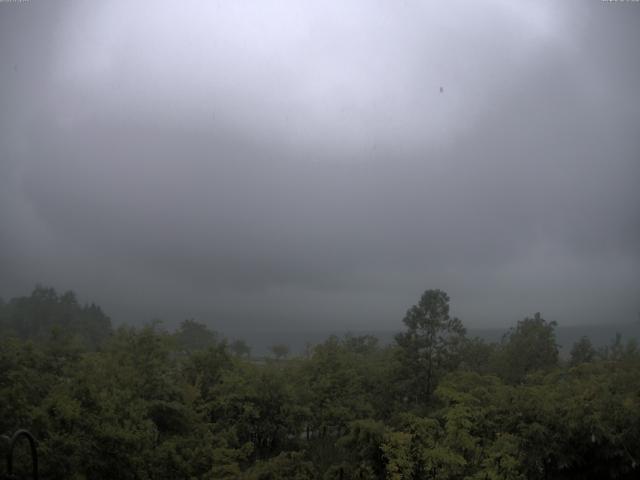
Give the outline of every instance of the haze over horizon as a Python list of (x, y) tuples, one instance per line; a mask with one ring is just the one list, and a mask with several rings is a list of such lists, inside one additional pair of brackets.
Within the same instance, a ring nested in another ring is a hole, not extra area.
[(0, 3), (0, 297), (28, 294), (36, 283), (77, 291), (80, 301), (95, 301), (118, 323), (164, 318), (171, 325), (189, 316), (223, 330), (394, 329), (426, 288), (441, 288), (450, 294), (452, 312), (471, 328), (507, 326), (537, 311), (563, 325), (635, 322), (640, 308), (640, 4), (596, 1), (447, 2), (389, 1), (263, 1), (46, 2)]

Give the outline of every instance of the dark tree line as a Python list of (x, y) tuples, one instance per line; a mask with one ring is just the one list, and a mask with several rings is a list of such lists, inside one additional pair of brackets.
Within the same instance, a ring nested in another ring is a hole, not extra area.
[(497, 344), (467, 337), (462, 321), (450, 316), (447, 293), (428, 289), (404, 317), (405, 329), (391, 345), (383, 346), (372, 336), (331, 337), (309, 349), (304, 357), (291, 356), (285, 345), (273, 346), (274, 359), (252, 359), (247, 345), (241, 341), (229, 342), (195, 320), (185, 320), (175, 332), (166, 332), (156, 322), (140, 328), (113, 328), (98, 306), (80, 306), (73, 295), (39, 287), (31, 295), (0, 304), (0, 434), (27, 427), (38, 437), (43, 479), (295, 479), (565, 479), (638, 478), (640, 451), (640, 353), (634, 343), (617, 338), (608, 348), (596, 350), (586, 338), (574, 344), (569, 362), (560, 361), (554, 333), (555, 325), (538, 314), (520, 321)]
[(93, 303), (88, 305), (79, 305), (74, 292), (68, 291), (60, 295), (52, 288), (37, 286), (29, 297), (16, 297), (5, 303), (0, 299), (0, 335), (5, 337), (12, 336), (22, 340), (46, 341), (53, 336), (67, 336), (72, 335), (79, 345), (88, 349), (94, 349), (108, 338), (112, 331), (111, 321), (103, 312), (101, 308)]

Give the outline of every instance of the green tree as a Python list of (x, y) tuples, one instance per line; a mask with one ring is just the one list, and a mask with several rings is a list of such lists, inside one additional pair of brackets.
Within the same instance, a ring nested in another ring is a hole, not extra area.
[(494, 343), (489, 343), (478, 337), (474, 337), (465, 341), (461, 349), (461, 362), (459, 366), (462, 370), (474, 371), (480, 373), (486, 373), (490, 372), (492, 368), (492, 364), (496, 354), (496, 347)]
[(359, 356), (346, 351), (344, 347), (336, 336), (332, 336), (323, 343), (316, 346), (312, 357), (304, 366), (304, 397), (311, 412), (310, 434), (316, 437), (339, 437), (346, 429), (348, 422), (360, 418), (368, 418), (374, 411), (365, 389), (364, 372), (365, 364)]
[(537, 370), (548, 370), (558, 365), (558, 346), (555, 339), (555, 328), (558, 324), (553, 321), (549, 322), (542, 318), (541, 313), (536, 313), (533, 318), (529, 318), (519, 321), (515, 329), (511, 329), (503, 338), (501, 361), (499, 368), (504, 378), (508, 381), (514, 383), (521, 382), (529, 374)]
[[(385, 438), (386, 430), (384, 423), (370, 419), (352, 421), (348, 427), (348, 433), (338, 441), (338, 445), (343, 448), (348, 452), (348, 466), (352, 466), (349, 478), (379, 478), (383, 477), (385, 469), (385, 460), (381, 447)], [(338, 466), (338, 468), (344, 468), (343, 464)]]
[(406, 332), (396, 335), (396, 341), (399, 347), (401, 365), (407, 394), (417, 403), (424, 402), (429, 399), (436, 386), (438, 381), (445, 372), (455, 369), (460, 361), (460, 355), (466, 332), (461, 321), (449, 315), (449, 297), (443, 290), (428, 290), (423, 293), (418, 304), (411, 307), (407, 312), (403, 320), (407, 328)]
[(81, 306), (78, 302), (75, 293), (71, 291), (58, 295), (55, 289), (38, 285), (32, 292), (30, 296), (16, 297), (0, 307), (0, 331), (5, 335), (42, 342), (50, 340), (53, 333), (59, 336), (61, 332), (68, 337), (76, 337), (77, 341), (90, 349), (94, 349), (102, 345), (112, 334), (111, 321), (97, 305), (93, 304)]
[(203, 350), (215, 346), (218, 342), (218, 334), (210, 329), (204, 324), (196, 321), (193, 319), (186, 319), (181, 323), (174, 336), (180, 348), (186, 351), (190, 351)]
[(342, 342), (346, 350), (357, 354), (366, 355), (374, 353), (379, 349), (379, 339), (372, 335), (365, 335), (357, 336), (350, 333), (347, 333), (343, 338)]
[(584, 336), (574, 344), (570, 353), (571, 356), (570, 361), (570, 365), (573, 366), (594, 361), (596, 357), (597, 353), (591, 342), (589, 338)]
[(303, 454), (298, 452), (282, 452), (277, 456), (266, 461), (258, 461), (255, 466), (248, 471), (246, 477), (247, 480), (279, 480), (283, 479), (294, 480), (311, 480), (317, 477), (313, 464), (309, 461), (305, 459)]

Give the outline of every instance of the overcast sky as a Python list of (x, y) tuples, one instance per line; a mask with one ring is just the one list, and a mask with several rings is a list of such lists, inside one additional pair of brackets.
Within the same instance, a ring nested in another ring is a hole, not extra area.
[(36, 283), (75, 290), (82, 301), (97, 301), (115, 321), (141, 322), (160, 317), (171, 324), (190, 316), (223, 330), (398, 329), (405, 311), (429, 287), (449, 292), (453, 311), (470, 327), (509, 325), (537, 311), (561, 324), (637, 321), (640, 298), (640, 3), (578, 1), (244, 0), (214, 1), (37, 1), (0, 4), (0, 294), (4, 299), (28, 293)]

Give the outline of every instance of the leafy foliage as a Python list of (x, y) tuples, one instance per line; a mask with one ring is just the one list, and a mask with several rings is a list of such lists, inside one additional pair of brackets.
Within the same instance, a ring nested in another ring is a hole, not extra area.
[(559, 353), (555, 338), (554, 328), (557, 326), (556, 322), (548, 322), (537, 312), (533, 318), (526, 318), (518, 323), (516, 327), (511, 329), (503, 338), (502, 351), (499, 368), (503, 377), (508, 381), (513, 383), (523, 381), (527, 375), (538, 370), (552, 369), (558, 365)]
[(408, 310), (403, 321), (407, 328), (407, 332), (397, 335), (396, 340), (399, 346), (400, 359), (402, 370), (400, 374), (406, 385), (406, 394), (417, 403), (427, 401), (435, 388), (440, 377), (449, 370), (455, 369), (460, 361), (460, 354), (466, 332), (460, 320), (449, 316), (449, 296), (441, 290), (427, 290), (421, 297), (419, 303)]
[[(565, 365), (559, 360), (553, 332), (554, 325), (537, 316), (522, 321), (497, 345), (466, 338), (460, 320), (449, 318), (448, 295), (431, 289), (405, 317), (406, 330), (395, 345), (381, 346), (373, 336), (331, 337), (301, 357), (274, 359), (251, 359), (202, 324), (187, 320), (172, 334), (152, 325), (139, 328), (121, 327), (101, 339), (98, 347), (84, 336), (88, 330), (79, 323), (71, 336), (55, 330), (45, 334), (42, 325), (60, 325), (84, 311), (69, 295), (63, 299), (47, 288), (34, 295), (0, 304), (0, 319), (16, 333), (0, 339), (0, 433), (28, 427), (38, 438), (43, 479), (177, 479), (388, 479), (393, 480), (452, 479), (637, 479), (640, 448), (640, 354), (634, 342), (616, 338), (610, 346), (597, 352), (583, 339), (573, 347), (571, 360)], [(32, 332), (16, 323), (20, 318), (36, 329)], [(59, 315), (45, 321), (43, 311)]]

